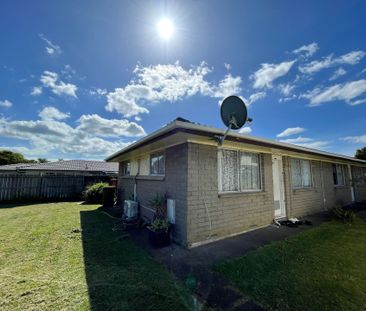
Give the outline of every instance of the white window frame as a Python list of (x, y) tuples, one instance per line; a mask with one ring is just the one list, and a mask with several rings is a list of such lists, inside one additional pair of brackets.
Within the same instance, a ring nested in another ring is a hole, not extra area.
[[(224, 150), (223, 148), (218, 150), (218, 190), (219, 194), (232, 193), (243, 193), (262, 192), (264, 188), (263, 185), (263, 174), (262, 170), (263, 166), (262, 159), (262, 155), (261, 153), (244, 150), (232, 149), (225, 148)], [(258, 159), (259, 171), (259, 188), (255, 189), (246, 189), (242, 190), (241, 186), (240, 167), (240, 154), (242, 153), (248, 153), (257, 155)], [(232, 151), (237, 153), (236, 166), (238, 182), (238, 190), (222, 190), (222, 168), (221, 164), (222, 154), (223, 151)]]
[[(165, 152), (163, 151), (159, 152), (157, 152), (150, 154), (149, 165), (149, 169), (150, 175), (155, 176), (165, 176), (166, 160)], [(152, 159), (156, 157), (159, 157), (162, 156), (164, 157), (164, 161), (163, 172), (160, 171), (160, 167), (158, 167), (158, 173), (153, 173), (152, 170)]]
[[(332, 165), (333, 181), (335, 186), (338, 187), (342, 187), (346, 186), (346, 177), (345, 166), (341, 164), (334, 164)], [(338, 176), (338, 168), (341, 168), (342, 174), (342, 183), (339, 183)], [(336, 170), (337, 183), (335, 182), (334, 177), (334, 168), (335, 166)]]
[[(292, 189), (308, 189), (313, 188), (313, 174), (311, 162), (310, 160), (298, 158), (290, 158), (291, 174), (291, 183)], [(310, 174), (310, 185), (308, 186), (304, 186), (303, 183), (302, 173), (301, 168), (302, 168), (301, 163), (301, 161), (305, 161), (309, 162)], [(293, 174), (293, 161), (299, 161), (300, 177), (301, 182), (301, 186), (295, 186), (293, 183), (292, 172)]]

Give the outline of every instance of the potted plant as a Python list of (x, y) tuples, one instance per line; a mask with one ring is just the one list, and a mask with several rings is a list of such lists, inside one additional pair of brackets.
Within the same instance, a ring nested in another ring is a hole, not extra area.
[(149, 231), (149, 242), (150, 242), (152, 246), (158, 248), (170, 245), (170, 230), (171, 226), (167, 219), (161, 219), (157, 218), (147, 227)]
[(147, 227), (149, 231), (149, 240), (151, 244), (155, 247), (159, 247), (168, 246), (170, 243), (171, 224), (168, 221), (166, 217), (166, 197), (160, 194), (156, 194), (154, 198), (150, 202), (150, 206), (155, 209), (155, 213), (153, 222)]

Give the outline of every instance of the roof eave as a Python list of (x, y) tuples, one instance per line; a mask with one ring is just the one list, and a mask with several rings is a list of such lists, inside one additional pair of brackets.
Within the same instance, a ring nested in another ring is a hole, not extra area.
[[(129, 145), (121, 150), (108, 157), (106, 160), (112, 162), (116, 158), (131, 150), (131, 149), (135, 149), (141, 145), (146, 143), (153, 139), (157, 138), (160, 136), (177, 128), (188, 129), (219, 135), (223, 135), (226, 130), (210, 127), (205, 126), (193, 123), (184, 122), (175, 120), (167, 125), (134, 143)], [(343, 155), (331, 153), (315, 149), (308, 148), (300, 146), (256, 137), (249, 135), (240, 134), (232, 132), (227, 136), (231, 137), (248, 139), (249, 141), (271, 145), (279, 148), (277, 149), (290, 149), (296, 152), (316, 154), (328, 157), (332, 157), (349, 161), (361, 163), (366, 165), (366, 161), (358, 159)]]

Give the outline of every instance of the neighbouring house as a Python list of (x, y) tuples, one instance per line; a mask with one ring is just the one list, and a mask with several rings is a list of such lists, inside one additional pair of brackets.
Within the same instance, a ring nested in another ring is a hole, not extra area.
[(71, 160), (61, 161), (45, 163), (31, 163), (6, 165), (0, 166), (0, 202), (10, 201), (14, 202), (28, 200), (42, 200), (73, 199), (80, 198), (86, 186), (98, 182), (102, 182), (115, 183), (118, 171), (118, 163), (109, 163), (102, 161)]
[(175, 202), (175, 221), (173, 237), (178, 243), (190, 247), (240, 233), (270, 224), (274, 219), (298, 217), (330, 209), (338, 204), (347, 205), (353, 202), (366, 200), (366, 161), (360, 160), (347, 156), (335, 154), (285, 143), (244, 135), (231, 131), (222, 146), (218, 146), (217, 137), (224, 135), (224, 130), (208, 127), (179, 118), (174, 121), (107, 158), (108, 162), (119, 162), (119, 202), (134, 195), (139, 203), (142, 215), (151, 217), (153, 211), (149, 205), (149, 200), (157, 193), (165, 194)]
[(7, 174), (12, 173), (29, 174), (36, 175), (34, 174), (53, 175), (59, 174), (66, 175), (93, 176), (117, 176), (118, 170), (118, 163), (111, 163), (103, 161), (77, 160), (60, 160), (62, 161), (43, 163), (25, 163), (5, 165), (0, 166), (0, 174), (3, 173)]

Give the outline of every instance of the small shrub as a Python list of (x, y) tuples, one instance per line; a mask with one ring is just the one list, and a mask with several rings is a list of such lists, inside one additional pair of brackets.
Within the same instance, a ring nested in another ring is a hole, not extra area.
[(103, 188), (109, 185), (108, 184), (108, 183), (99, 182), (88, 186), (87, 187), (83, 194), (83, 197), (86, 202), (86, 203), (95, 204), (102, 204), (103, 202)]
[(156, 193), (154, 197), (149, 201), (149, 205), (153, 208), (155, 209), (155, 218), (162, 219), (166, 218), (166, 199), (164, 195), (157, 193)]
[(167, 219), (158, 219), (158, 218), (154, 220), (148, 228), (152, 230), (153, 231), (164, 230), (168, 230), (170, 226), (170, 224)]
[(343, 207), (339, 206), (335, 206), (331, 211), (334, 217), (335, 218), (348, 224), (352, 224), (355, 220), (356, 218), (356, 214), (351, 210), (345, 210)]

